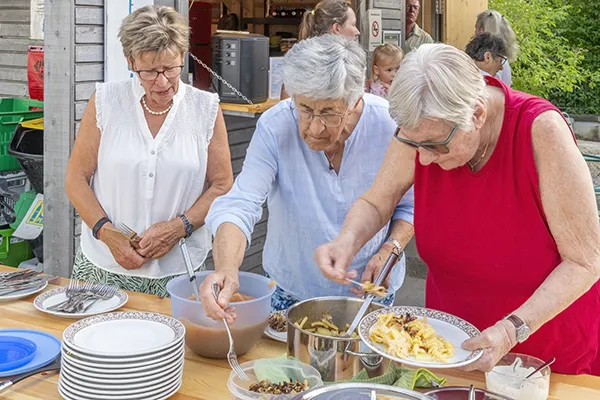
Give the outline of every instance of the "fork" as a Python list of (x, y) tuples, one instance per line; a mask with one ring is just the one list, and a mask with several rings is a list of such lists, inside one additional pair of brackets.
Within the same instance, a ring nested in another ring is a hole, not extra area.
[[(235, 352), (234, 341), (227, 320), (223, 317), (223, 321), (225, 325), (229, 339), (230, 346), (228, 351), (227, 358), (231, 368), (237, 374), (240, 379), (248, 381), (249, 379), (237, 360), (237, 356)], [(212, 293), (216, 301), (218, 301), (218, 297), (220, 290), (220, 286), (216, 283), (212, 283)]]
[(133, 230), (123, 223), (119, 222), (120, 223), (117, 223), (115, 227), (123, 234), (127, 237), (134, 246), (138, 246), (139, 248), (139, 242), (141, 241), (141, 237)]
[[(101, 289), (96, 298), (91, 301), (88, 305), (79, 310), (80, 313), (84, 313), (91, 308), (91, 306), (102, 300), (108, 300), (112, 298), (117, 292), (117, 287), (108, 285)], [(81, 303), (82, 307), (85, 301), (82, 301)]]

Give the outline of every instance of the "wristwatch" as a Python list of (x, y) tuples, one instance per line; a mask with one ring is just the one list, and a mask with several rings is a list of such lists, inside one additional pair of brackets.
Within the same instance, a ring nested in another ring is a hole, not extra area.
[(509, 321), (515, 326), (516, 332), (516, 338), (519, 343), (522, 343), (528, 339), (531, 334), (531, 329), (522, 319), (517, 316), (513, 314), (510, 314), (502, 318)]
[(190, 237), (194, 230), (193, 226), (188, 219), (184, 214), (179, 215), (179, 217), (182, 221), (183, 221), (186, 235), (185, 238), (186, 238)]
[(399, 255), (401, 256), (403, 252), (403, 249), (399, 242), (395, 239), (391, 237), (387, 239), (387, 243), (388, 242), (392, 243), (394, 247), (398, 254)]

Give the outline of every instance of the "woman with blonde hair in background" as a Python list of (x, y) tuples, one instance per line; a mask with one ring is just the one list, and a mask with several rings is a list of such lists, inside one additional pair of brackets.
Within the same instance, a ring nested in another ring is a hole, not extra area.
[[(334, 34), (343, 36), (350, 39), (358, 40), (360, 33), (356, 25), (357, 21), (355, 13), (348, 2), (344, 0), (323, 0), (317, 4), (313, 10), (308, 10), (304, 13), (301, 24), (299, 28), (299, 40), (303, 40), (311, 37), (320, 36), (326, 34)], [(281, 100), (289, 98), (283, 85), (281, 91)]]
[(375, 49), (372, 59), (371, 78), (367, 83), (366, 92), (385, 98), (387, 97), (389, 89), (399, 69), (403, 57), (403, 53), (402, 49), (395, 45), (387, 43), (389, 44), (382, 44)]
[(495, 76), (509, 86), (512, 86), (512, 75), (511, 68), (509, 63), (514, 61), (518, 55), (519, 49), (516, 35), (509, 22), (502, 14), (495, 10), (486, 10), (478, 15), (475, 26), (475, 35), (485, 32), (488, 32), (503, 39), (506, 47), (506, 57), (508, 61), (503, 64), (503, 68)]

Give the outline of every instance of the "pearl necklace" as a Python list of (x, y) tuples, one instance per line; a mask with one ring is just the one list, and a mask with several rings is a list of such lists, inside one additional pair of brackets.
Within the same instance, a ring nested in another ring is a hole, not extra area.
[(170, 111), (170, 110), (173, 106), (173, 102), (172, 101), (168, 108), (162, 111), (154, 111), (149, 108), (145, 100), (145, 97), (142, 97), (142, 103), (145, 110), (149, 113), (153, 115), (163, 115)]

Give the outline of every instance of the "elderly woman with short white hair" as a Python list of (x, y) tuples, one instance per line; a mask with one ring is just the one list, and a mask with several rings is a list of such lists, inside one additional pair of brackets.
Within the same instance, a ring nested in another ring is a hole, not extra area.
[[(364, 93), (366, 54), (355, 41), (331, 34), (304, 40), (295, 45), (286, 55), (283, 70), (284, 82), (291, 97), (266, 112), (259, 120), (248, 150), (243, 168), (231, 191), (214, 202), (207, 217), (207, 225), (215, 236), (213, 252), (216, 272), (201, 285), (202, 302), (208, 315), (216, 319), (226, 317), (233, 321), (236, 315), (226, 312), (230, 298), (238, 288), (238, 271), (255, 225), (261, 218), (263, 204), (266, 200), (269, 213), (267, 235), (263, 253), (263, 268), (278, 284), (271, 303), (274, 310), (284, 310), (299, 301), (320, 296), (349, 296), (353, 294), (349, 287), (328, 281), (321, 275), (313, 257), (316, 248), (334, 237), (341, 229), (344, 217), (352, 204), (372, 183), (397, 126), (389, 115), (387, 101), (376, 96)], [(373, 281), (395, 246), (404, 246), (412, 236), (413, 194), (409, 194), (396, 204), (395, 210), (370, 241), (364, 245), (351, 264), (349, 277), (365, 281)], [(395, 292), (403, 282), (405, 269), (403, 260), (395, 266), (389, 277), (389, 295), (381, 301), (385, 304), (392, 304)], [(212, 298), (210, 285), (215, 281), (223, 288), (217, 302)]]
[(418, 252), (429, 268), (426, 287), (426, 306), (460, 316), (482, 330), (482, 334), (461, 344), (467, 350), (484, 349), (482, 357), (469, 368), (489, 370), (510, 350), (535, 356), (544, 360), (554, 357), (553, 371), (574, 374), (600, 374), (597, 361), (600, 321), (600, 230), (593, 186), (589, 170), (560, 111), (546, 100), (513, 90), (493, 77), (483, 77), (468, 55), (454, 47), (442, 44), (426, 44), (406, 56), (398, 75), (411, 78), (394, 80), (389, 97), (391, 113), (400, 124), (374, 184), (351, 209), (340, 235), (317, 251), (316, 258), (324, 274), (333, 280), (343, 280), (357, 248), (370, 239), (381, 227), (394, 210), (394, 204), (414, 183), (415, 201), (415, 235)]
[[(72, 278), (90, 282), (111, 283), (125, 289), (167, 297), (166, 284), (171, 278), (186, 272), (183, 259), (175, 245), (181, 238), (186, 238), (194, 268), (201, 268), (211, 247), (211, 237), (204, 223), (207, 212), (215, 198), (231, 189), (233, 179), (226, 130), (217, 95), (201, 91), (183, 83), (180, 79), (189, 45), (189, 28), (186, 21), (172, 8), (161, 6), (146, 6), (135, 11), (124, 19), (119, 34), (125, 56), (134, 78), (126, 81), (97, 84), (96, 91), (89, 100), (67, 169), (66, 193), (82, 219), (81, 247), (76, 257)], [(131, 241), (116, 229), (121, 224), (137, 232), (142, 240)]]

